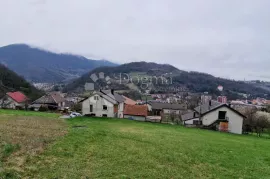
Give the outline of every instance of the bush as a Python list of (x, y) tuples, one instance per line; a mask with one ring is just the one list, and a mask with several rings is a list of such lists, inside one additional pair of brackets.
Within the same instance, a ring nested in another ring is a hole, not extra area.
[(83, 111), (82, 110), (82, 104), (80, 103), (76, 104), (74, 104), (71, 109), (74, 111), (79, 112)]
[(40, 112), (45, 112), (49, 111), (49, 108), (46, 106), (41, 106), (39, 109)]
[(270, 114), (265, 112), (258, 111), (257, 109), (247, 109), (245, 112), (246, 119), (244, 120), (243, 131), (244, 133), (255, 132), (257, 133), (257, 136), (261, 137), (264, 132), (270, 131)]

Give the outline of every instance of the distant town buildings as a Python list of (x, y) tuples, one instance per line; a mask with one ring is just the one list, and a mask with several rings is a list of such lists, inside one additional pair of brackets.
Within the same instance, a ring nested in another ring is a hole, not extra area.
[(201, 103), (204, 104), (208, 104), (211, 99), (212, 101), (212, 96), (208, 95), (202, 95), (201, 98)]
[(218, 96), (217, 99), (218, 102), (221, 103), (226, 104), (227, 102), (227, 97), (225, 96)]

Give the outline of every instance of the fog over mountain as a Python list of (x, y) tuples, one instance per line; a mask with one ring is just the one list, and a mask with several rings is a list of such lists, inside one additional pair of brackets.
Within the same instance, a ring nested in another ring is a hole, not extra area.
[(175, 66), (179, 69), (206, 72), (216, 76), (244, 80), (255, 79), (270, 80), (270, 74), (267, 68), (270, 64), (270, 43), (269, 39), (270, 21), (270, 0), (240, 0), (236, 1), (228, 0), (193, 0), (189, 1), (179, 0), (105, 0), (101, 1), (95, 0), (26, 0), (22, 1), (12, 0), (0, 0), (0, 32), (1, 46), (17, 43), (25, 43), (58, 52), (68, 52), (82, 55), (88, 58), (97, 59), (108, 59), (118, 63), (123, 63), (135, 61), (144, 61), (162, 63), (168, 63)]

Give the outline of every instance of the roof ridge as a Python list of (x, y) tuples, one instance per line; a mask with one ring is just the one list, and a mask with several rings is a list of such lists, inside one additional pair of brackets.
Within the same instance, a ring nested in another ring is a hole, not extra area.
[(56, 100), (53, 96), (53, 94), (50, 94), (50, 95), (53, 99), (56, 104), (57, 102)]

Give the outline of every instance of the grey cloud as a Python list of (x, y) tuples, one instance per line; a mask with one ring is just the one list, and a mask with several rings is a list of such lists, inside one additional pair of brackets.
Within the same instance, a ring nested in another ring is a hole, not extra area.
[(171, 64), (181, 69), (205, 72), (218, 76), (237, 79), (252, 79), (256, 78), (270, 80), (268, 71), (270, 47), (269, 37), (270, 25), (270, 1), (266, 0), (225, 0), (193, 0), (189, 1), (177, 0), (70, 0), (0, 0), (0, 46), (7, 45), (13, 43), (26, 43), (59, 52), (69, 52), (97, 58), (105, 58), (119, 63), (135, 61), (151, 61)]

